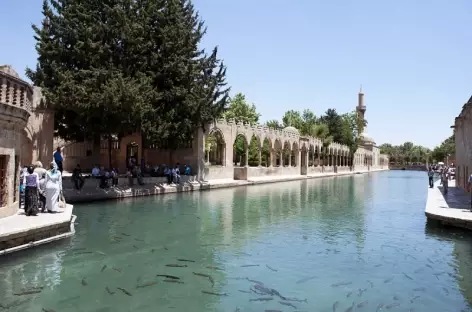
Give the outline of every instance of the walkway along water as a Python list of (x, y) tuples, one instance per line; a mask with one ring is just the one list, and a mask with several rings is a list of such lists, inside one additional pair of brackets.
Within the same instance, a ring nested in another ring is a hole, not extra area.
[(450, 180), (449, 183), (448, 193), (444, 194), (442, 186), (440, 184), (440, 179), (435, 183), (433, 188), (428, 188), (428, 194), (425, 213), (429, 220), (439, 221), (439, 223), (446, 225), (464, 228), (472, 230), (471, 195), (456, 187), (456, 180)]
[(342, 176), (389, 170), (388, 169), (377, 169), (369, 171), (351, 171), (336, 173), (332, 172), (322, 173), (311, 175), (284, 175), (278, 176), (256, 177), (246, 180), (222, 179), (215, 179), (207, 181), (189, 181), (176, 186), (163, 183), (148, 183), (142, 186), (132, 186), (134, 187), (125, 186), (111, 187), (107, 189), (98, 189), (96, 180), (91, 179), (87, 179), (85, 186), (80, 192), (74, 189), (73, 184), (70, 178), (65, 178), (64, 187), (64, 193), (67, 203), (89, 202), (93, 201), (145, 196), (182, 192), (188, 192), (222, 188), (281, 182), (319, 178), (328, 177)]

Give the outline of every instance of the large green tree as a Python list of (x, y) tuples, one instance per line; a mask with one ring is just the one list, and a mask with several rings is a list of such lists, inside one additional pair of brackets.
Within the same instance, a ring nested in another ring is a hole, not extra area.
[(173, 149), (187, 143), (192, 137), (196, 128), (203, 127), (223, 113), (227, 105), (228, 89), (225, 82), (226, 67), (218, 60), (216, 48), (208, 55), (199, 46), (206, 29), (189, 0), (117, 0), (99, 1), (67, 0), (44, 0), (43, 7), (44, 18), (40, 27), (33, 26), (37, 42), (38, 62), (35, 70), (27, 70), (27, 74), (35, 84), (43, 88), (47, 101), (55, 111), (57, 134), (66, 139), (76, 140), (93, 138), (96, 143), (100, 142), (100, 138), (126, 134), (133, 131), (141, 131), (148, 142)]
[(433, 160), (438, 162), (441, 161), (446, 161), (447, 157), (454, 154), (455, 152), (455, 137), (456, 136), (452, 135), (446, 139), (438, 146), (434, 148), (432, 152), (432, 156)]

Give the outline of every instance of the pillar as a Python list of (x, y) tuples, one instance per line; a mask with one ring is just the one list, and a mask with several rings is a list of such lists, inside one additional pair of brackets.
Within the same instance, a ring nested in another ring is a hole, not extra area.
[(259, 153), (259, 164), (258, 162), (259, 168), (262, 164), (262, 148), (260, 147), (258, 151)]
[(248, 143), (247, 146), (245, 148), (245, 165), (243, 166), (248, 167), (249, 150), (249, 148)]

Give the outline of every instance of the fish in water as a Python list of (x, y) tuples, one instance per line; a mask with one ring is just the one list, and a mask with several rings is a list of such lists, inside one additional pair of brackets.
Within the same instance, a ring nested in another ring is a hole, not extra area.
[(157, 249), (151, 249), (151, 253), (154, 253), (156, 250)]
[(447, 288), (443, 287), (442, 286), (443, 291), (447, 294), (445, 295), (449, 295), (449, 292)]
[(100, 272), (103, 272), (107, 267), (106, 263), (102, 268)]
[(295, 309), (297, 309), (297, 307), (291, 303), (289, 302), (279, 301), (280, 304), (291, 307)]
[(201, 292), (205, 294), (213, 295), (218, 296), (228, 296), (228, 294), (224, 293), (218, 293), (210, 291), (206, 291), (202, 290)]
[(336, 312), (339, 305), (339, 301), (337, 301), (333, 303), (332, 310), (334, 312)]
[(167, 264), (164, 266), (169, 267), (173, 267), (177, 268), (188, 267), (187, 265), (177, 264)]
[(194, 260), (184, 259), (177, 259), (177, 261), (184, 262), (196, 262)]
[(206, 268), (214, 270), (223, 270), (223, 269), (218, 267), (212, 266), (207, 266)]
[(396, 295), (393, 297), (393, 300), (398, 301), (401, 299)]
[(120, 268), (113, 267), (112, 269), (116, 271), (121, 273), (122, 271), (122, 269)]
[(107, 285), (105, 288), (108, 294), (111, 295), (115, 294), (115, 292), (112, 292)]
[(382, 264), (378, 264), (373, 267), (378, 267), (382, 266)]
[(118, 289), (124, 293), (125, 294), (129, 296), (133, 296), (132, 295), (130, 292), (123, 288), (119, 287), (116, 288)]
[(347, 309), (346, 310), (345, 312), (353, 312), (354, 311), (355, 303), (353, 302), (351, 306)]
[(125, 233), (121, 233), (121, 235), (127, 236), (131, 236), (129, 234)]
[(274, 299), (271, 297), (266, 297), (262, 298), (251, 299), (248, 301), (270, 301)]
[(265, 284), (259, 281), (255, 280), (254, 280), (247, 278), (246, 277), (247, 280), (253, 283), (261, 285), (263, 285)]
[(304, 299), (294, 298), (287, 297), (283, 300), (287, 301), (298, 302), (302, 302), (307, 303), (307, 299)]
[(106, 256), (106, 254), (105, 253), (100, 251), (97, 251), (95, 252), (101, 255)]
[(420, 296), (416, 296), (414, 297), (409, 301), (412, 303), (414, 303), (415, 300), (420, 298)]
[(407, 278), (411, 280), (413, 280), (413, 278), (408, 275), (407, 274), (403, 272), (403, 275)]
[(331, 287), (347, 286), (348, 285), (352, 284), (352, 282), (339, 282), (341, 283), (336, 283), (331, 285)]
[(143, 239), (135, 238), (136, 241), (144, 242), (144, 240)]
[(386, 309), (390, 309), (395, 307), (400, 306), (400, 303), (396, 302), (394, 303), (392, 303), (385, 306)]
[(368, 290), (365, 288), (363, 289), (359, 289), (358, 294), (359, 297), (363, 295), (362, 294), (366, 291)]
[(179, 280), (180, 278), (176, 276), (163, 274), (158, 274), (155, 276), (160, 277), (164, 277), (168, 279), (172, 279)]
[(87, 286), (88, 284), (85, 279), (84, 277), (81, 281), (81, 282), (83, 286)]
[(257, 267), (260, 265), (258, 264), (249, 264), (245, 265), (241, 265), (241, 267)]
[(165, 279), (164, 282), (173, 283), (184, 284), (184, 282), (180, 281), (181, 280), (169, 279)]
[(431, 269), (433, 269), (433, 268), (430, 264), (426, 264), (426, 268), (427, 267)]
[(268, 265), (266, 265), (267, 268), (274, 272), (278, 272), (279, 271), (273, 268)]
[(214, 286), (214, 280), (210, 275), (202, 273), (192, 272), (194, 275), (203, 277), (208, 278), (210, 282), (212, 285), (213, 288)]
[(242, 293), (246, 293), (250, 294), (251, 292), (252, 291), (242, 290), (237, 290)]
[(56, 312), (56, 311), (52, 309), (42, 308), (42, 312)]
[(316, 276), (310, 276), (312, 277), (307, 277), (299, 280), (295, 283), (297, 284), (301, 284), (304, 283), (308, 281), (316, 278)]
[(136, 249), (140, 249), (135, 245), (132, 246)]
[(385, 304), (381, 303), (377, 306), (376, 311), (377, 312), (381, 311), (384, 306), (384, 305)]
[(375, 287), (374, 286), (373, 283), (369, 280), (366, 281), (370, 284), (371, 288)]
[(357, 307), (358, 309), (363, 307), (367, 305), (368, 305), (368, 301), (363, 301), (365, 302), (362, 302), (358, 304), (357, 303)]
[(414, 288), (413, 291), (424, 291), (427, 289), (424, 287), (420, 287), (418, 288)]
[(29, 289), (31, 290), (26, 290), (18, 293), (14, 293), (15, 296), (18, 296), (27, 295), (40, 293), (43, 290), (39, 289)]
[(275, 310), (269, 309), (271, 310), (265, 310), (265, 312), (283, 312), (280, 310)]
[(393, 281), (394, 277), (390, 277), (392, 278), (389, 278), (385, 280), (384, 279), (384, 283), (391, 283), (389, 282)]
[(151, 281), (153, 282), (149, 282), (137, 285), (136, 288), (143, 288), (155, 285), (158, 283), (155, 281)]
[(346, 298), (348, 298), (354, 293), (352, 291), (350, 292), (346, 295)]

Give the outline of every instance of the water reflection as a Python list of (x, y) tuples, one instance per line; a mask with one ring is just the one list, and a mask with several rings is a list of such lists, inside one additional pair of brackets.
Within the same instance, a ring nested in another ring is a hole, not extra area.
[[(21, 311), (39, 311), (42, 307), (62, 311), (150, 311), (171, 309), (175, 311), (234, 311), (295, 310), (320, 311), (344, 311), (351, 307), (374, 311), (378, 306), (403, 311), (460, 311), (470, 304), (472, 289), (469, 274), (472, 261), (469, 233), (456, 234), (425, 226), (424, 210), (427, 180), (422, 172), (391, 172), (325, 179), (319, 179), (217, 190), (207, 192), (171, 195), (77, 206), (78, 222), (76, 236), (68, 241), (1, 259), (0, 276), (0, 304), (11, 303), (18, 299), (32, 299), (11, 309)], [(12, 294), (32, 286), (45, 286), (40, 294), (17, 296)], [(172, 282), (155, 274), (180, 277)]]

